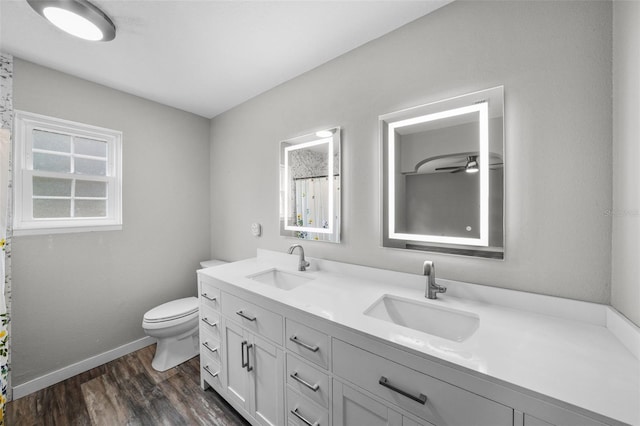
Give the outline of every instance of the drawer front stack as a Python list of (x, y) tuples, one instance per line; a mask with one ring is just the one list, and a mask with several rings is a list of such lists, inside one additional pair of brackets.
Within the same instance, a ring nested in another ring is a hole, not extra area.
[(205, 382), (219, 392), (223, 390), (222, 377), (221, 371), (223, 366), (222, 361), (221, 316), (220, 311), (221, 303), (220, 290), (208, 282), (200, 279), (199, 283), (200, 293), (199, 291), (200, 342), (200, 354), (201, 384), (204, 389)]

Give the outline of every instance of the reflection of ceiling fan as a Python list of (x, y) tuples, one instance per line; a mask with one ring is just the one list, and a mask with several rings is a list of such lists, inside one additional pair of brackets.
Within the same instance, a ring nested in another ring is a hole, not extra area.
[[(465, 165), (446, 167), (436, 168), (435, 171), (450, 171), (450, 173), (458, 173), (464, 171), (468, 173), (475, 173), (479, 171), (479, 168), (477, 159), (478, 155), (467, 156), (466, 164)], [(503, 163), (495, 163), (490, 165), (489, 170), (495, 170), (501, 168), (503, 165)]]

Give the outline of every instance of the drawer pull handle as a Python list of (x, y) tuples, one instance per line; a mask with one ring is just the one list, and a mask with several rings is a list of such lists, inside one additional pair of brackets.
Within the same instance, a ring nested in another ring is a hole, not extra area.
[(206, 371), (212, 376), (214, 377), (214, 378), (218, 376), (219, 372), (215, 372), (215, 373), (211, 371), (208, 365), (206, 365), (202, 368)]
[(319, 388), (319, 384), (313, 384), (313, 385), (299, 377), (297, 372), (294, 372), (294, 373), (290, 375), (290, 377), (302, 384), (316, 393)]
[(215, 301), (218, 299), (215, 297), (210, 296), (205, 292), (204, 291), (201, 295), (201, 296), (210, 301)]
[(379, 380), (379, 384), (410, 399), (411, 399), (423, 405), (427, 402), (427, 398), (425, 395), (421, 393), (417, 396), (411, 394), (389, 383), (388, 379), (382, 375)]
[(202, 318), (202, 321), (208, 325), (212, 327), (217, 327), (217, 322), (211, 322), (207, 317), (203, 317), (205, 318)]
[(250, 321), (256, 321), (256, 318), (257, 317), (246, 314), (241, 310), (236, 312), (237, 315), (241, 316), (241, 317)]
[(319, 350), (319, 346), (315, 345), (310, 345), (299, 340), (296, 335), (294, 335), (289, 339), (293, 342), (313, 352), (317, 352)]
[(291, 413), (307, 425), (310, 426), (319, 426), (321, 425), (317, 422), (311, 422), (304, 417), (298, 412), (298, 408), (294, 408), (296, 409), (290, 411)]
[(208, 341), (205, 341), (203, 344), (203, 346), (213, 353), (218, 351), (218, 350), (217, 346), (216, 348), (210, 346)]

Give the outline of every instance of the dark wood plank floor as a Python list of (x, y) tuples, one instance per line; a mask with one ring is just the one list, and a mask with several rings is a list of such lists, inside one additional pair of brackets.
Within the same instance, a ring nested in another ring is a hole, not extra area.
[(6, 421), (8, 426), (63, 425), (93, 425), (97, 426), (136, 425), (215, 425), (222, 426), (249, 425), (246, 421), (213, 390), (201, 391), (199, 375), (199, 356), (163, 373), (153, 370), (151, 363), (156, 347), (152, 345), (32, 394), (7, 404)]

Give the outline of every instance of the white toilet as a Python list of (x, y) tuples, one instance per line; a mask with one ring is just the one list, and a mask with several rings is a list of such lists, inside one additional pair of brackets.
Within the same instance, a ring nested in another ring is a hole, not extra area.
[[(144, 314), (142, 326), (146, 335), (157, 338), (157, 345), (155, 355), (152, 362), (152, 367), (158, 371), (165, 371), (182, 363), (199, 354), (199, 343), (198, 320), (199, 316), (198, 297), (187, 297), (162, 304), (150, 310)], [(220, 265), (227, 262), (217, 260), (201, 261), (202, 268)]]

